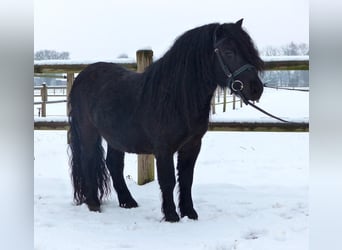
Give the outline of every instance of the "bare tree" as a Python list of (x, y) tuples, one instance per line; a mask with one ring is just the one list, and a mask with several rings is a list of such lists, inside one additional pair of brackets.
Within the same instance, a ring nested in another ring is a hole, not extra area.
[(63, 60), (69, 59), (69, 52), (58, 52), (54, 50), (42, 50), (35, 52), (34, 59), (35, 60), (54, 60), (58, 59)]
[(120, 59), (124, 58), (128, 58), (128, 55), (126, 53), (122, 53), (118, 55), (120, 56), (116, 57)]
[(284, 45), (280, 47), (268, 46), (262, 49), (261, 51), (261, 55), (268, 56), (279, 56), (284, 55), (288, 56), (301, 55), (308, 55), (309, 51), (309, 45), (305, 43), (301, 43), (297, 44), (293, 42), (291, 42), (289, 43)]
[(297, 46), (294, 42), (290, 42), (290, 43), (282, 47), (282, 55), (291, 56), (298, 55), (298, 50)]
[(299, 44), (298, 45), (298, 51), (299, 55), (309, 55), (309, 45), (305, 43), (301, 43)]
[(272, 46), (269, 46), (265, 47), (265, 48), (261, 50), (261, 54), (265, 56), (279, 56), (281, 53), (280, 49), (276, 47)]

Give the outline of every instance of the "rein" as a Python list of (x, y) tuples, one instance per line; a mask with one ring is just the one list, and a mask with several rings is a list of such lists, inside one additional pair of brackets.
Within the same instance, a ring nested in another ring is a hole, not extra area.
[(271, 114), (259, 107), (254, 104), (248, 100), (246, 98), (242, 93), (240, 90), (236, 92), (243, 100), (246, 105), (248, 105), (248, 104), (259, 111), (273, 118), (286, 123), (289, 123), (289, 121), (283, 119)]
[(235, 80), (235, 77), (247, 70), (254, 69), (256, 68), (254, 66), (250, 64), (246, 64), (242, 66), (233, 72), (229, 71), (228, 65), (225, 65), (220, 51), (217, 47), (218, 44), (216, 43), (216, 39), (214, 39), (214, 47), (216, 47), (214, 51), (217, 56), (220, 66), (227, 77), (228, 83), (228, 85), (232, 93), (236, 94), (242, 98), (243, 102), (247, 105), (249, 105), (261, 112), (269, 116), (282, 122), (289, 123), (289, 121), (280, 118), (274, 115), (273, 115), (259, 107), (254, 104), (247, 99), (242, 92), (244, 86), (243, 82), (239, 80)]

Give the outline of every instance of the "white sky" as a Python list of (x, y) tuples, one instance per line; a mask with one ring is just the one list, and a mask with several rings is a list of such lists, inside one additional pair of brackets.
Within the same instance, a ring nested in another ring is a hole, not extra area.
[(70, 52), (70, 58), (79, 60), (88, 59), (114, 59), (120, 54), (125, 53), (134, 59), (136, 50), (146, 47), (152, 47), (155, 56), (159, 57), (170, 47), (177, 36), (192, 28), (212, 22), (234, 22), (241, 18), (244, 18), (243, 26), (249, 33), (260, 50), (268, 45), (277, 46), (286, 44), (292, 41), (309, 43), (309, 0), (286, 0), (282, 1), (270, 0), (139, 0), (34, 0), (34, 50), (49, 49)]

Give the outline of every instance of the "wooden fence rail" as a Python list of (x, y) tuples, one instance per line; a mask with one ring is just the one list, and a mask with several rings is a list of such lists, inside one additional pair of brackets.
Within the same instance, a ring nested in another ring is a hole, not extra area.
[[(309, 122), (295, 122), (291, 123), (271, 122), (252, 122), (254, 121), (248, 122), (221, 122), (211, 121), (208, 125), (208, 131), (239, 131), (262, 132), (309, 132)], [(69, 130), (69, 125), (67, 120), (37, 120), (34, 124), (34, 130)]]
[[(266, 131), (307, 132), (309, 129), (309, 125), (307, 122), (299, 123), (282, 123), (276, 122), (272, 123), (262, 122), (209, 122), (209, 131)], [(90, 64), (96, 62), (84, 62), (80, 63), (67, 61), (35, 61), (34, 66), (34, 73), (37, 77), (41, 76), (54, 75), (61, 73), (66, 74), (67, 84), (66, 97), (68, 98), (74, 79), (76, 73), (78, 73)], [(309, 70), (309, 57), (290, 57), (282, 58), (264, 57), (263, 59), (265, 63), (265, 70)], [(154, 160), (152, 156), (148, 155), (138, 155), (138, 184), (142, 184), (154, 180)], [(137, 58), (136, 62), (129, 60), (118, 60), (114, 63), (118, 63), (127, 68), (141, 72), (152, 62), (152, 58), (153, 52), (151, 51), (141, 50), (143, 51), (137, 51)], [(68, 130), (69, 128), (68, 121), (36, 119), (34, 123), (34, 129), (47, 130)], [(47, 86), (43, 85), (41, 89), (41, 95), (42, 101), (34, 104), (42, 104), (41, 110), (42, 116), (46, 116), (46, 104), (54, 102), (65, 102), (68, 100), (54, 101), (48, 101), (48, 95)], [(69, 108), (67, 105), (67, 115), (69, 112)], [(226, 98), (226, 94), (222, 97)], [(225, 99), (223, 103), (227, 103)], [(233, 105), (235, 105), (235, 101), (233, 101)]]
[[(45, 76), (49, 74), (64, 73), (78, 73), (90, 64), (98, 61), (79, 62), (70, 60), (52, 60), (54, 61), (47, 60), (42, 61), (34, 61), (34, 72), (35, 76)], [(309, 70), (309, 56), (294, 56), (274, 57), (270, 56), (268, 57), (261, 57), (264, 61), (265, 66), (265, 70)], [(113, 62), (117, 63), (129, 69), (133, 70), (137, 70), (137, 63), (131, 60), (113, 60)]]
[[(66, 85), (52, 86), (47, 85), (47, 95), (50, 96), (59, 97), (61, 96), (66, 97)], [(42, 89), (44, 84), (37, 86), (34, 87), (34, 97), (41, 97), (41, 89)], [(38, 91), (39, 93), (39, 94), (37, 93)]]

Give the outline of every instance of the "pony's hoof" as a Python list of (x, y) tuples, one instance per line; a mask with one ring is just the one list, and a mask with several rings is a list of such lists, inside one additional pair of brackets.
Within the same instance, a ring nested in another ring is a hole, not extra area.
[(196, 211), (194, 209), (190, 209), (192, 210), (185, 212), (181, 212), (181, 216), (182, 218), (186, 216), (190, 219), (196, 220), (198, 219), (198, 215)]
[(138, 205), (136, 201), (134, 200), (130, 200), (132, 201), (124, 202), (120, 202), (120, 207), (130, 209), (128, 208), (133, 208), (138, 207)]
[(165, 214), (165, 218), (164, 216), (165, 221), (170, 222), (179, 222), (180, 218), (178, 214), (176, 212), (172, 212), (174, 213)]
[(89, 211), (96, 212), (101, 212), (100, 206), (98, 205), (93, 205), (87, 204), (88, 206)]

